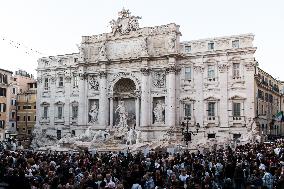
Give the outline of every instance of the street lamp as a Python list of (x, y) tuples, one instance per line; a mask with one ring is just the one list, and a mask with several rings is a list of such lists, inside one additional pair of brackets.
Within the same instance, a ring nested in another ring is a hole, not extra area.
[[(186, 125), (183, 121), (181, 124), (182, 127), (181, 127), (183, 138), (184, 136), (184, 140), (186, 143), (188, 149), (188, 142), (191, 141), (191, 135), (197, 135), (195, 134), (191, 131), (189, 131), (189, 123), (190, 117), (186, 117), (187, 123), (186, 121)], [(198, 122), (196, 125), (196, 132), (198, 133), (200, 126)]]

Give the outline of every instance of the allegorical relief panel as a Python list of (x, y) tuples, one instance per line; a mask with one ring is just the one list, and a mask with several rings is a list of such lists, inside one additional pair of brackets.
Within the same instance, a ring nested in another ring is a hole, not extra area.
[(98, 77), (93, 75), (92, 75), (90, 76), (89, 76), (88, 80), (89, 88), (90, 90), (99, 91), (99, 84)]
[(152, 86), (155, 88), (165, 88), (166, 86), (166, 75), (164, 71), (156, 71), (152, 72)]
[(108, 53), (108, 58), (110, 59), (129, 58), (134, 58), (147, 55), (147, 40), (143, 37), (140, 38), (130, 39), (121, 40), (111, 41), (106, 44), (106, 46)]

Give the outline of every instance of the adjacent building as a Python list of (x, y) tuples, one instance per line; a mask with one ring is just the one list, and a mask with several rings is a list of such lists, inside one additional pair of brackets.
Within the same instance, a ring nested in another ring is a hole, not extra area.
[(16, 119), (17, 121), (17, 138), (20, 140), (30, 139), (32, 131), (34, 127), (36, 119), (36, 97), (37, 84), (35, 79), (34, 79), (32, 74), (30, 74), (23, 70), (19, 70), (15, 72), (14, 78), (16, 79), (18, 88), (17, 99), (17, 105), (16, 103), (17, 111)]
[(282, 120), (277, 118), (277, 114), (283, 110), (283, 106), (282, 103), (283, 99), (282, 82), (276, 79), (267, 73), (263, 70), (257, 67), (255, 77), (255, 83), (256, 105), (256, 111), (255, 113), (257, 118), (256, 121), (262, 136), (274, 136), (283, 135), (284, 130)]
[[(128, 10), (121, 10), (118, 19), (111, 22), (112, 32), (89, 36), (83, 36), (77, 53), (39, 58), (37, 72), (38, 79), (37, 118), (36, 124), (49, 134), (60, 138), (66, 134), (79, 135), (89, 127), (98, 130), (111, 130), (118, 127), (125, 127), (134, 128), (142, 133), (143, 141), (161, 140), (168, 132), (177, 140), (181, 140), (182, 121), (189, 125), (189, 130), (195, 134), (192, 139), (198, 141), (202, 139), (211, 140), (226, 141), (244, 137), (255, 128), (264, 125), (264, 129), (270, 123), (274, 114), (281, 109), (279, 105), (281, 96), (279, 89), (280, 82), (274, 79), (258, 67), (254, 55), (257, 48), (253, 46), (254, 34), (237, 35), (180, 42), (181, 33), (178, 26), (174, 23), (160, 26), (139, 28), (139, 21), (140, 17), (132, 16)], [(263, 93), (264, 98), (258, 97)], [(267, 85), (262, 82), (267, 80)]]
[(35, 125), (36, 119), (36, 96), (37, 98), (36, 92), (37, 84), (35, 81), (27, 84), (29, 89), (24, 92), (18, 94), (17, 113), (17, 129), (18, 133), (17, 138), (22, 140), (25, 139), (30, 139), (32, 132), (33, 129)]
[(0, 70), (0, 139), (1, 141), (5, 139), (5, 132), (7, 128), (9, 128), (10, 115), (11, 103), (11, 84), (10, 86), (13, 72), (7, 70), (1, 69)]

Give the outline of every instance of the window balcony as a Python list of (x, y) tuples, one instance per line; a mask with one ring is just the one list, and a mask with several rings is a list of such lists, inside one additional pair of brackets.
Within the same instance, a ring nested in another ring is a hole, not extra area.
[(217, 78), (213, 77), (214, 78), (208, 78), (209, 83), (210, 82), (214, 82), (217, 81)]
[(229, 124), (232, 125), (240, 124), (243, 125), (245, 124), (245, 116), (229, 116)]
[(50, 123), (50, 118), (48, 117), (42, 117), (41, 116), (40, 123), (46, 123), (44, 124)]
[(65, 119), (64, 121), (64, 117), (55, 117), (55, 123), (64, 123)]
[(73, 123), (77, 123), (78, 119), (78, 117), (70, 117), (70, 119), (71, 125)]
[(219, 116), (206, 116), (204, 119), (204, 124), (205, 126), (209, 124), (218, 125), (219, 125)]

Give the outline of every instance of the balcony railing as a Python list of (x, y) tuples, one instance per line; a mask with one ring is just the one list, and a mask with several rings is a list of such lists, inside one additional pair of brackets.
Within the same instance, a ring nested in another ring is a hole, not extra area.
[(65, 117), (55, 117), (55, 122), (57, 123), (61, 123), (65, 121), (64, 118)]
[(50, 118), (48, 117), (41, 117), (40, 122), (41, 123), (49, 123), (50, 122)]
[(245, 116), (230, 116), (229, 119), (229, 123), (232, 125), (236, 124), (240, 124), (244, 125), (245, 123)]
[(211, 124), (218, 125), (219, 123), (219, 116), (206, 116), (204, 119), (204, 123), (205, 127), (209, 127), (206, 125)]

